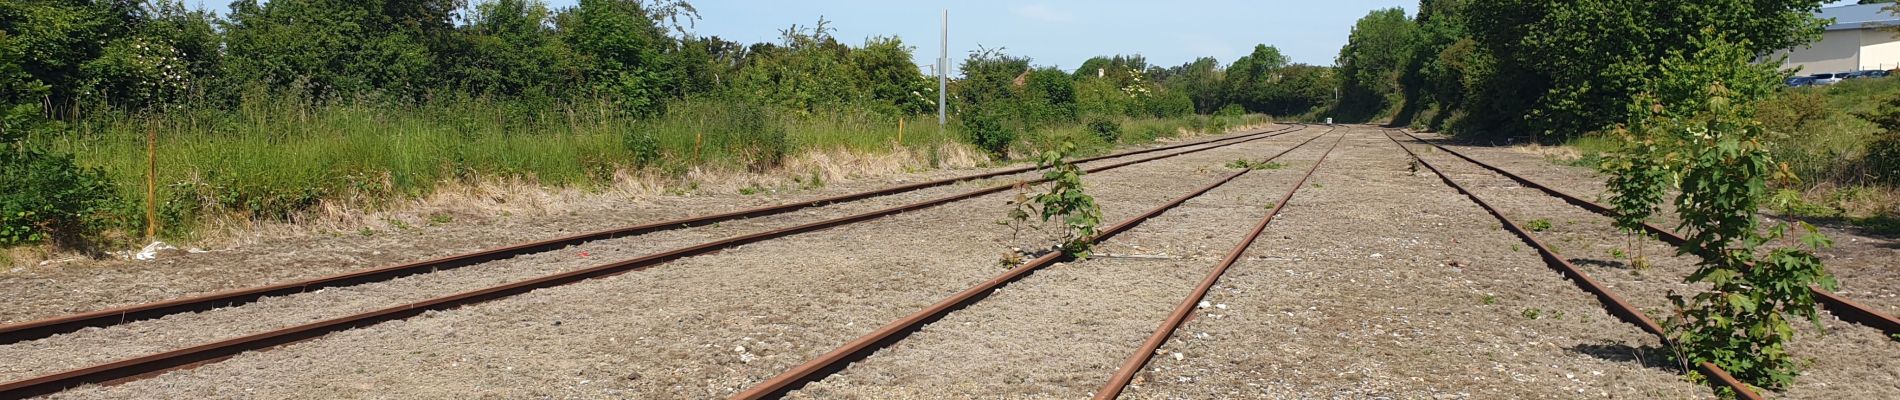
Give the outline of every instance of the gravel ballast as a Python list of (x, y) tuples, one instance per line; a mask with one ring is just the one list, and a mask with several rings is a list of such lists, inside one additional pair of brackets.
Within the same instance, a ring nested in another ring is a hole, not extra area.
[[(1648, 315), (1661, 317), (1673, 311), (1666, 297), (1673, 293), (1688, 297), (1706, 287), (1686, 285), (1683, 281), (1697, 267), (1693, 256), (1678, 256), (1673, 248), (1657, 240), (1636, 240), (1650, 264), (1647, 268), (1636, 268), (1631, 261), (1635, 252), (1626, 248), (1629, 239), (1611, 226), (1612, 219), (1575, 207), (1535, 189), (1517, 186), (1516, 182), (1442, 152), (1421, 154), (1522, 225), (1532, 221), (1548, 221), (1549, 229), (1533, 233), (1594, 278), (1611, 288)], [(1791, 387), (1776, 397), (1825, 399), (1840, 398), (1900, 398), (1900, 342), (1887, 338), (1879, 330), (1842, 321), (1822, 310), (1820, 330), (1805, 321), (1796, 321), (1797, 334), (1789, 349), (1796, 358), (1813, 360)], [(1421, 151), (1426, 146), (1415, 146), (1415, 151)]]
[[(1373, 129), (1362, 129), (1336, 154), (1269, 229), (1268, 233), (1208, 296), (1208, 303), (1229, 305), (1227, 309), (1202, 309), (1160, 351), (1123, 398), (1690, 398), (1710, 396), (1708, 389), (1688, 382), (1643, 354), (1656, 352), (1656, 339), (1607, 315), (1593, 298), (1545, 267), (1540, 258), (1475, 205), (1426, 171), (1410, 174), (1406, 155)], [(1528, 309), (1539, 309), (1537, 318), (1526, 317)]]
[[(674, 262), (649, 270), (543, 290), (511, 298), (340, 333), (270, 351), (247, 353), (223, 362), (119, 386), (76, 390), (69, 396), (144, 397), (159, 389), (169, 397), (224, 397), (248, 393), (265, 398), (432, 397), (447, 393), (482, 393), (500, 397), (708, 397), (728, 394), (899, 316), (1000, 271), (996, 263), (1012, 234), (996, 224), (1013, 194), (998, 194), (858, 224), (770, 241)], [(1284, 148), (1321, 131), (1302, 132), (1087, 176), (1108, 220), (1125, 218), (1225, 174), (1224, 163)]]
[[(1655, 337), (1606, 313), (1598, 300), (1546, 265), (1536, 252), (1484, 210), (1411, 161), (1379, 128), (1319, 126), (1285, 135), (1085, 176), (1107, 223), (1119, 222), (1230, 173), (1234, 159), (1259, 159), (1325, 133), (1346, 134), (1344, 141), (1138, 376), (1124, 398), (1713, 398), (1710, 388), (1687, 380)], [(678, 260), (655, 267), (342, 332), (113, 386), (85, 386), (52, 398), (710, 398), (730, 395), (1000, 273), (1006, 248), (1045, 245), (1047, 232), (1015, 232), (999, 223), (1016, 193), (1006, 192)], [(1254, 171), (1098, 245), (1095, 257), (1038, 271), (789, 396), (795, 398), (1076, 398), (1090, 396), (1206, 273), (1334, 141), (1330, 134), (1284, 156), (1279, 169)], [(174, 316), (0, 347), (1, 375), (5, 381), (624, 259), (710, 240), (851, 214), (1007, 182), (1001, 179), (932, 189), (768, 217), (603, 241), (455, 270), (276, 298), (240, 307)], [(1642, 310), (1662, 316), (1668, 293), (1694, 290), (1680, 282), (1694, 264), (1659, 241), (1638, 241), (1654, 266), (1638, 271), (1613, 252), (1626, 242), (1608, 220), (1429, 147), (1400, 140), (1520, 223), (1547, 219), (1552, 227), (1534, 234)], [(1770, 396), (1790, 399), (1900, 398), (1900, 342), (1827, 315), (1820, 330), (1803, 326), (1790, 351), (1811, 363), (1793, 387)], [(554, 236), (642, 221), (667, 219), (971, 173), (948, 170), (776, 195), (675, 198), (619, 206), (638, 215), (578, 214), (544, 223), (508, 222), (529, 235)], [(1551, 164), (1533, 151), (1475, 147), (1471, 155), (1587, 198), (1601, 191), (1600, 179), (1586, 169)], [(228, 280), (186, 287), (203, 288), (303, 275), (251, 265), (294, 242), (177, 257), (208, 277), (221, 265), (236, 269)], [(1873, 271), (1886, 246), (1860, 243), (1848, 253), (1829, 252), (1850, 298), (1891, 292), (1890, 271)], [(474, 223), (418, 230), (409, 249), (438, 252), (523, 240)], [(280, 265), (313, 259), (368, 268), (373, 245), (392, 238), (320, 239), (316, 252), (281, 255)], [(98, 306), (174, 292), (103, 276), (100, 289), (63, 304), (54, 294), (22, 293), (37, 303)], [(79, 280), (54, 283), (55, 291), (87, 287)], [(0, 317), (27, 318), (29, 308), (15, 307)]]

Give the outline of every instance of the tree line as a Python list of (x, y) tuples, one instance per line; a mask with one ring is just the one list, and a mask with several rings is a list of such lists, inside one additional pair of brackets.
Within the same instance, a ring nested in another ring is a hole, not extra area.
[[(831, 106), (869, 107), (885, 113), (920, 113), (935, 109), (936, 87), (911, 60), (914, 49), (895, 37), (872, 37), (855, 46), (834, 38), (829, 22), (785, 28), (778, 43), (742, 43), (689, 32), (699, 13), (682, 0), (581, 0), (575, 6), (555, 9), (538, 0), (484, 0), (470, 5), (461, 0), (240, 0), (232, 3), (228, 16), (189, 7), (181, 0), (20, 0), (0, 6), (0, 83), (0, 104), (7, 104), (7, 132), (29, 129), (30, 122), (80, 119), (95, 113), (146, 111), (168, 106), (233, 106), (246, 97), (285, 92), (316, 101), (424, 102), (435, 98), (465, 96), (535, 101), (608, 100), (616, 111), (640, 117), (658, 114), (670, 100), (699, 95), (733, 95), (787, 110), (808, 112)], [(983, 74), (1029, 75), (1042, 90), (1066, 84), (1062, 91), (1090, 92), (1139, 86), (1168, 101), (1190, 100), (1194, 112), (1210, 113), (1232, 103), (1257, 112), (1297, 115), (1330, 102), (1331, 69), (1292, 64), (1274, 48), (1263, 45), (1226, 68), (1211, 57), (1173, 68), (1152, 67), (1140, 56), (1099, 57), (1086, 62), (1061, 81), (1027, 64), (1028, 58), (985, 59), (1003, 54), (995, 50), (971, 54), (955, 96), (989, 100), (982, 88), (964, 88), (994, 78)], [(1076, 112), (1139, 116), (1122, 106), (1096, 105)], [(1056, 108), (1069, 99), (1057, 93)]]
[(1344, 119), (1361, 120), (1389, 117), (1402, 126), (1421, 118), (1421, 126), (1495, 138), (1516, 137), (1559, 141), (1629, 123), (1636, 114), (1630, 103), (1639, 93), (1651, 92), (1674, 71), (1662, 70), (1663, 61), (1671, 56), (1692, 55), (1712, 45), (1732, 46), (1759, 58), (1818, 39), (1825, 22), (1813, 16), (1826, 1), (1812, 0), (1743, 1), (1735, 0), (1687, 0), (1665, 1), (1625, 0), (1578, 2), (1539, 0), (1421, 0), (1415, 18), (1398, 9), (1378, 10), (1359, 21), (1339, 58), (1342, 96), (1338, 112)]
[[(740, 146), (723, 153), (743, 155), (746, 168), (773, 168), (796, 143), (786, 138), (786, 126), (861, 125), (866, 119), (889, 120), (935, 112), (938, 87), (913, 61), (914, 48), (896, 36), (873, 36), (854, 43), (836, 37), (832, 21), (787, 26), (774, 42), (744, 43), (693, 32), (699, 11), (685, 0), (582, 0), (566, 8), (533, 0), (236, 0), (224, 14), (188, 6), (183, 0), (0, 0), (0, 157), (0, 245), (83, 237), (103, 214), (122, 221), (140, 206), (116, 193), (146, 183), (126, 167), (137, 154), (86, 155), (92, 164), (113, 164), (112, 177), (55, 148), (47, 138), (142, 143), (147, 129), (208, 140), (235, 135), (272, 136), (252, 143), (292, 142), (288, 136), (441, 127), (460, 132), (506, 132), (509, 136), (596, 131), (625, 136), (625, 148), (584, 160), (591, 175), (610, 176), (614, 168), (645, 168), (663, 159), (700, 159), (697, 149), (688, 157), (674, 157), (680, 142), (653, 132), (704, 131), (712, 145)], [(1095, 57), (1072, 69), (1041, 65), (996, 47), (968, 53), (949, 87), (950, 134), (1002, 159), (1022, 150), (1031, 131), (1083, 126), (1113, 145), (1124, 121), (1185, 118), (1202, 125), (1214, 120), (1193, 115), (1262, 113), (1296, 115), (1315, 113), (1333, 104), (1337, 75), (1331, 67), (1297, 64), (1264, 43), (1228, 65), (1209, 57), (1173, 67), (1154, 66), (1139, 54)], [(160, 219), (192, 219), (204, 202), (254, 215), (286, 216), (336, 193), (361, 189), (362, 182), (294, 173), (208, 171), (189, 182), (159, 182), (161, 203)], [(460, 157), (507, 158), (482, 153), (436, 161), (459, 176), (489, 168), (513, 175), (538, 167), (494, 167)], [(366, 127), (349, 115), (372, 109), (400, 123)], [(500, 128), (470, 127), (478, 123), (503, 124)], [(376, 176), (377, 171), (357, 171), (350, 176)]]

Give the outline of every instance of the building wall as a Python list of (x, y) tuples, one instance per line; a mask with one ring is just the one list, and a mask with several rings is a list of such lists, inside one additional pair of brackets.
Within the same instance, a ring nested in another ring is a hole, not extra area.
[(1821, 40), (1812, 43), (1809, 47), (1798, 48), (1788, 51), (1777, 52), (1775, 56), (1788, 55), (1782, 68), (1787, 69), (1799, 68), (1797, 75), (1842, 72), (1856, 70), (1857, 57), (1860, 52), (1865, 35), (1861, 29), (1850, 30), (1826, 31)]
[(1900, 33), (1871, 29), (1863, 29), (1860, 60), (1861, 70), (1887, 70), (1900, 69)]

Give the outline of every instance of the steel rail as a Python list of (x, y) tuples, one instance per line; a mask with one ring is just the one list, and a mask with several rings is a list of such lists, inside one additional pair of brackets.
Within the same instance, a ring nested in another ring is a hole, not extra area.
[[(200, 311), (250, 303), (266, 297), (281, 296), (328, 288), (363, 284), (479, 264), (596, 241), (708, 225), (725, 221), (774, 215), (804, 209), (1031, 171), (1035, 167), (1019, 167), (998, 171), (936, 180), (798, 202), (623, 227), (540, 241), (521, 243), (468, 253), (291, 282), (230, 290), (201, 295), (111, 308), (0, 326), (0, 345), (42, 338), (90, 327), (102, 327), (190, 312)], [(1249, 139), (1284, 133), (1304, 127), (1289, 127), (1223, 138), (1137, 150), (1076, 160), (1077, 164), (1199, 145)]]
[[(1888, 335), (1900, 335), (1900, 319), (1866, 305), (1850, 300), (1830, 291), (1817, 287), (1810, 286), (1809, 288), (1826, 310), (1843, 320), (1877, 329)], [(1424, 140), (1413, 134), (1401, 130), (1400, 132), (1420, 143), (1427, 144), (1467, 161), (1516, 181), (1525, 186), (1534, 188), (1561, 199), (1568, 203), (1605, 216), (1614, 217), (1618, 214), (1615, 210), (1543, 184), (1487, 163), (1478, 160), (1444, 146)], [(1644, 230), (1669, 244), (1679, 246), (1687, 242), (1686, 238), (1672, 231), (1648, 222), (1643, 222)]]
[(1197, 306), (1220, 279), (1246, 252), (1287, 204), (1315, 173), (1347, 135), (1343, 134), (1335, 142), (1275, 204), (1269, 212), (1254, 226), (1183, 300), (1139, 348), (1124, 361), (1105, 385), (1092, 396), (1098, 400), (1111, 400), (1118, 397), (1167, 341), (1192, 314)]
[[(1063, 252), (1051, 252), (951, 296), (921, 310), (894, 321), (815, 358), (772, 377), (731, 397), (733, 399), (756, 399), (781, 397), (786, 393), (829, 375), (881, 348), (907, 337), (925, 325), (961, 308), (987, 297), (997, 289), (1054, 263), (1068, 258)], [(1166, 211), (1250, 172), (1249, 168), (1235, 172), (1177, 198), (1101, 231), (1091, 242), (1104, 241)], [(1271, 161), (1330, 133), (1330, 129), (1325, 133), (1308, 139), (1264, 160)]]
[[(1457, 182), (1446, 173), (1414, 152), (1389, 134), (1384, 135), (1413, 159), (1433, 172), (1444, 182), (1494, 216), (1507, 230), (1512, 232), (1537, 250), (1548, 266), (1562, 274), (1578, 287), (1596, 296), (1606, 311), (1622, 320), (1656, 336), (1666, 344), (1671, 342), (1663, 328), (1625, 300), (1550, 248), (1514, 221), (1505, 216), (1503, 212)], [(1700, 362), (1697, 367), (1712, 383), (1721, 385), (1733, 391), (1740, 398), (1754, 400), (1763, 399), (1750, 386), (1737, 380), (1719, 366), (1708, 362)]]
[[(212, 362), (247, 351), (273, 347), (317, 337), (330, 333), (411, 317), (432, 310), (450, 309), (551, 287), (648, 268), (669, 261), (713, 252), (737, 246), (869, 220), (1005, 191), (1017, 186), (1012, 183), (941, 197), (935, 199), (780, 229), (732, 237), (606, 264), (392, 307), (137, 357), (0, 384), (0, 400), (15, 399), (52, 393), (83, 384), (127, 381), (153, 375), (160, 372)], [(1272, 135), (1258, 136), (1208, 147), (1148, 157), (1089, 168), (1086, 172), (1097, 172), (1280, 136), (1293, 131), (1283, 131)], [(1045, 181), (1038, 179), (1028, 182), (1033, 184)]]

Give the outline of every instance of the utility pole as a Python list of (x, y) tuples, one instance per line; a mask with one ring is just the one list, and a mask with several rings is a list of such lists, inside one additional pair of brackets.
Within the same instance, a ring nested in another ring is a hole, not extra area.
[(948, 10), (944, 9), (942, 16), (942, 39), (940, 51), (940, 57), (936, 69), (939, 79), (939, 121), (940, 127), (947, 125), (947, 76), (946, 72), (948, 68)]

